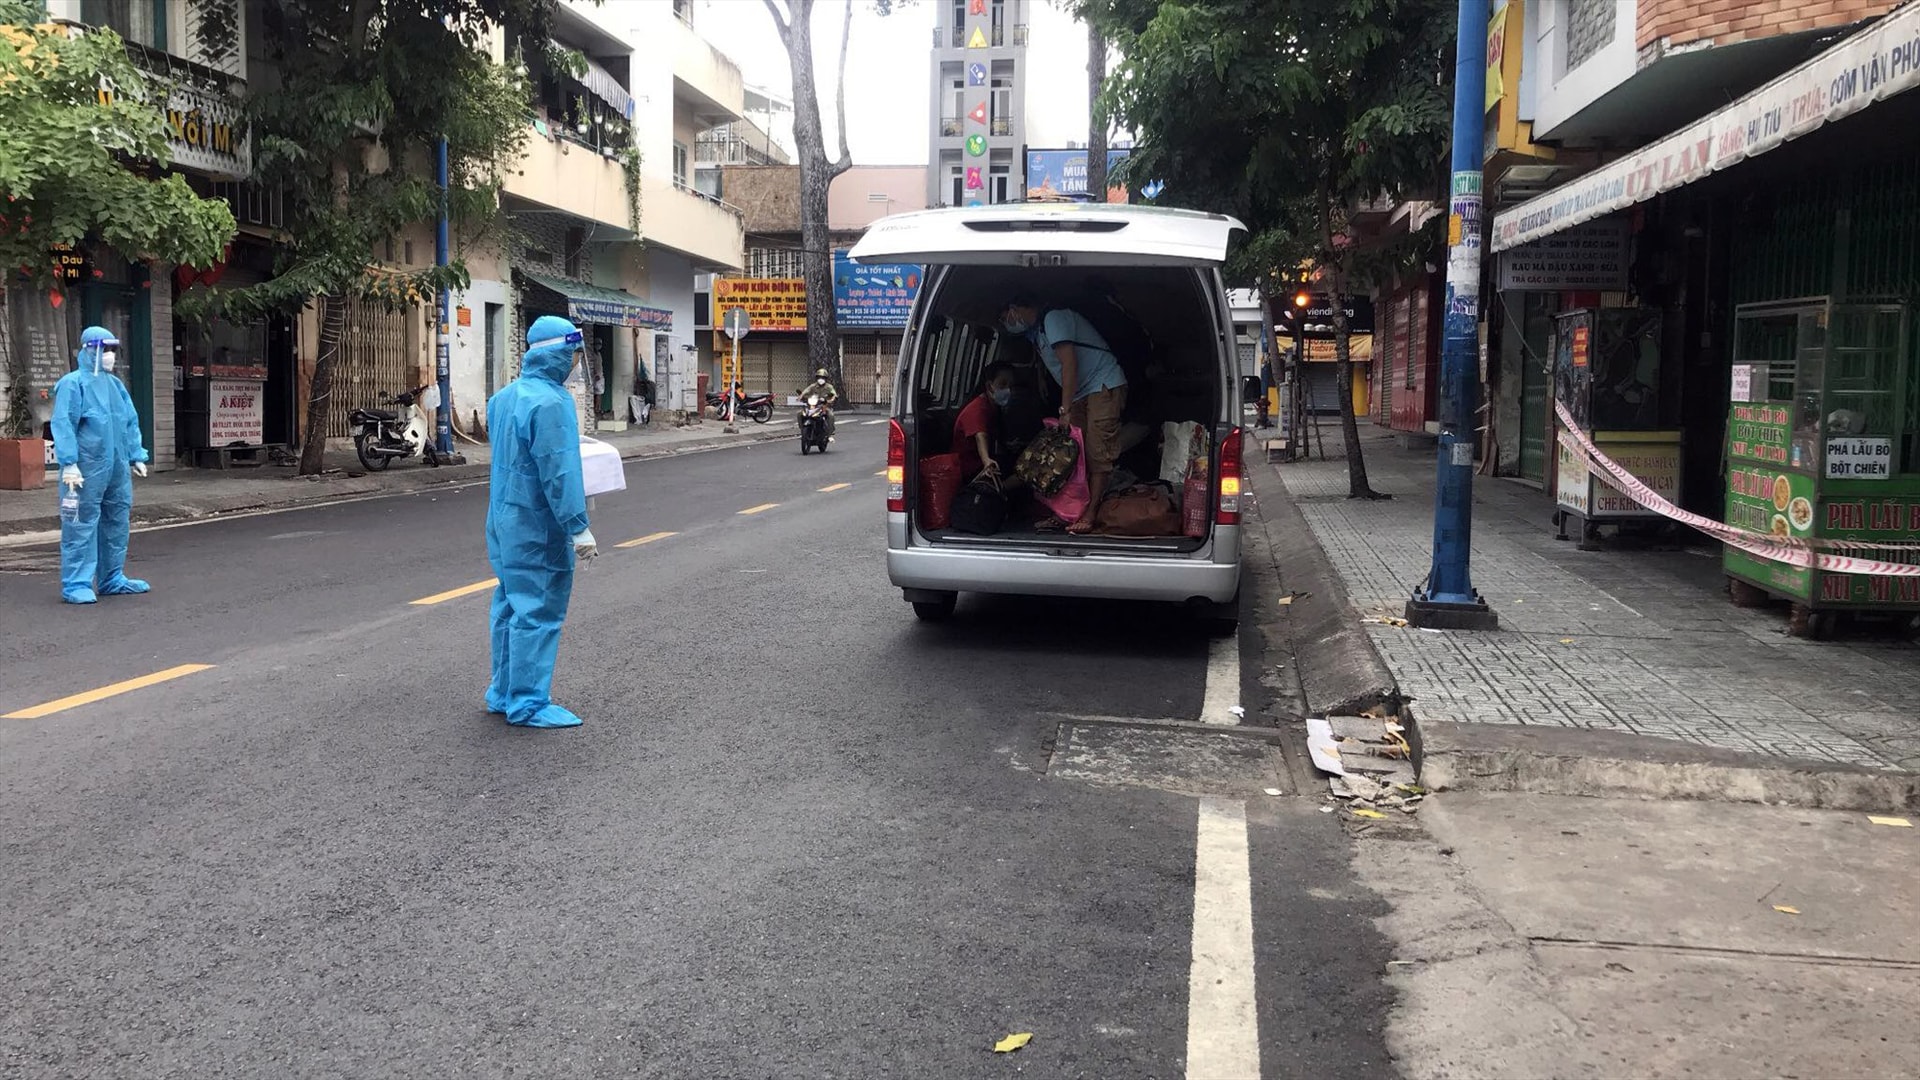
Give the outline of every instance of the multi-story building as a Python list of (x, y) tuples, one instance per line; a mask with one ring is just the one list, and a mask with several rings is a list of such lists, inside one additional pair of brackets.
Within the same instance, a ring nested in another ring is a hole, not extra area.
[[(1840, 304), (1865, 298), (1901, 306), (1912, 290), (1905, 267), (1920, 259), (1920, 233), (1910, 207), (1920, 203), (1920, 143), (1912, 136), (1920, 95), (1897, 96), (1917, 81), (1909, 50), (1920, 8), (1876, 0), (1496, 0), (1490, 32), (1505, 44), (1504, 66), (1490, 57), (1487, 194), (1490, 221), (1488, 315), (1493, 446), (1498, 471), (1555, 487), (1561, 457), (1554, 440), (1552, 356), (1558, 315), (1579, 308), (1634, 308), (1650, 314), (1659, 331), (1636, 378), (1649, 423), (1672, 435), (1674, 461), (1648, 464), (1647, 482), (1697, 511), (1718, 515), (1726, 498), (1722, 447), (1729, 401), (1728, 369), (1744, 360), (1735, 325), (1741, 312), (1772, 303)], [(1908, 374), (1916, 335), (1906, 336), (1907, 352), (1874, 376), (1876, 392), (1900, 398), (1920, 382)], [(1917, 438), (1892, 414), (1869, 421), (1897, 446)]]
[[(719, 386), (721, 362), (733, 347), (717, 327), (729, 306), (746, 308), (754, 327), (739, 351), (741, 378), (748, 391), (788, 395), (807, 379), (809, 369), (798, 166), (729, 165), (722, 168), (721, 189), (727, 199), (742, 206), (748, 232), (745, 274), (717, 277), (698, 301), (702, 328), (713, 330), (701, 342), (704, 367)], [(866, 404), (885, 401), (905, 324), (906, 309), (918, 287), (918, 268), (853, 267), (845, 263), (844, 253), (872, 223), (890, 214), (925, 209), (925, 165), (904, 166), (855, 166), (834, 179), (829, 191), (828, 223), (836, 260), (834, 283), (840, 359), (846, 384), (839, 388), (848, 402)]]
[[(173, 122), (168, 171), (183, 178), (203, 197), (228, 196), (243, 227), (219, 266), (189, 270), (163, 265), (90, 239), (68, 254), (58, 285), (49, 292), (6, 286), (0, 317), (11, 320), (16, 348), (24, 351), (36, 421), (50, 418), (52, 385), (69, 369), (82, 330), (91, 324), (107, 327), (122, 341), (120, 375), (127, 383), (156, 469), (172, 469), (177, 456), (210, 446), (222, 433), (253, 443), (289, 440), (295, 408), (293, 326), (287, 319), (203, 328), (179, 322), (173, 316), (175, 294), (203, 282), (256, 280), (271, 271), (279, 204), (246, 186), (251, 168), (250, 143), (234, 102), (249, 79), (248, 13), (242, 0), (174, 0), (133, 4), (119, 0), (47, 0), (46, 18), (77, 27), (111, 27), (124, 38), (135, 65), (172, 85), (163, 107)], [(225, 398), (233, 406), (223, 411), (208, 406)], [(8, 376), (0, 364), (0, 389)]]
[(929, 206), (968, 206), (1019, 201), (1025, 193), (1024, 167), (1028, 0), (938, 0), (930, 70), (933, 81), (926, 199)]
[[(693, 386), (693, 283), (696, 275), (741, 266), (744, 237), (739, 212), (693, 186), (692, 147), (704, 133), (742, 118), (743, 94), (739, 69), (692, 28), (693, 5), (664, 0), (605, 5), (569, 0), (557, 10), (555, 40), (586, 58), (585, 72), (549, 71), (541, 57), (501, 57), (527, 66), (535, 86), (529, 144), (521, 169), (507, 178), (502, 200), (509, 226), (499, 250), (467, 254), (474, 285), (455, 300), (454, 399), (466, 413), (516, 372), (526, 326), (543, 313), (570, 317), (587, 332), (591, 380), (582, 380), (583, 421), (588, 429), (625, 427), (629, 396), (651, 394), (665, 408), (689, 407)], [(649, 42), (647, 63), (636, 58), (636, 42)]]
[(787, 98), (770, 91), (749, 86), (743, 91), (743, 118), (701, 133), (695, 145), (695, 188), (717, 198), (720, 194), (720, 169), (732, 165), (782, 165), (792, 163), (791, 138), (792, 104)]

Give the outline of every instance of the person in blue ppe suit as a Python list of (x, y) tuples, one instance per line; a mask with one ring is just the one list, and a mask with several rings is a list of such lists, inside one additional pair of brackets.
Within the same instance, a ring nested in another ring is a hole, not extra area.
[(138, 417), (127, 388), (114, 373), (120, 344), (111, 331), (96, 326), (84, 330), (76, 368), (56, 382), (51, 424), (63, 504), (68, 496), (76, 497), (78, 508), (61, 507), (62, 600), (75, 604), (92, 604), (99, 595), (145, 594), (151, 588), (147, 582), (127, 577), (123, 571), (129, 540), (133, 475), (147, 476), (150, 457), (142, 442)]
[(549, 698), (563, 622), (569, 606), (575, 560), (597, 556), (597, 546), (588, 526), (576, 403), (566, 387), (583, 351), (583, 334), (567, 319), (543, 315), (531, 326), (520, 376), (490, 398), (487, 410), (492, 449), (490, 494), (486, 530), (489, 559), (498, 582), (491, 609), (492, 677), (485, 701), (489, 712), (504, 713), (512, 725), (540, 728), (572, 727), (582, 720)]

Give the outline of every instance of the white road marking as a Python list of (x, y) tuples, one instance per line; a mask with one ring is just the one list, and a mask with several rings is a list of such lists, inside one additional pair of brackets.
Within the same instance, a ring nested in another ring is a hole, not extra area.
[(1244, 802), (1202, 797), (1198, 811), (1186, 1070), (1188, 1080), (1219, 1080), (1223, 1078), (1257, 1078), (1261, 1075), (1256, 1006), (1248, 835)]
[(1230, 710), (1240, 705), (1240, 656), (1238, 636), (1213, 639), (1210, 644), (1204, 696), (1200, 720), (1205, 723), (1231, 726), (1239, 723), (1241, 719)]
[(886, 424), (890, 422), (890, 418), (884, 418), (880, 419), (874, 420), (864, 422), (862, 426), (874, 426)]

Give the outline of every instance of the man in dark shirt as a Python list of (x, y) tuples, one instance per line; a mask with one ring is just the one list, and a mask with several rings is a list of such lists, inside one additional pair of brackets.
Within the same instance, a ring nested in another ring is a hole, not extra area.
[(953, 451), (959, 456), (962, 479), (970, 481), (983, 471), (1000, 478), (1003, 470), (994, 453), (998, 432), (998, 410), (1011, 399), (1012, 366), (1005, 362), (996, 362), (987, 366), (982, 375), (980, 392), (961, 410), (955, 421), (952, 443)]

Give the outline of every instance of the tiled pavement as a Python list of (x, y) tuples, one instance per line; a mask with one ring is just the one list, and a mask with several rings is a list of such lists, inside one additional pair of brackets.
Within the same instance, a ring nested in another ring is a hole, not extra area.
[[(1537, 490), (1508, 480), (1475, 477), (1473, 582), (1499, 615), (1501, 630), (1491, 633), (1443, 632), (1369, 625), (1369, 634), (1421, 719), (1584, 727), (1644, 734), (1751, 753), (1920, 771), (1920, 648), (1894, 635), (1820, 643), (1787, 637), (1783, 609), (1738, 610), (1725, 597), (1716, 549), (1700, 542), (1687, 551), (1586, 551), (1554, 539), (1551, 499)], [(1398, 616), (1431, 562), (1433, 452), (1408, 452), (1374, 428), (1361, 428), (1373, 488), (1396, 495), (1390, 502), (1348, 500), (1345, 461), (1295, 463), (1273, 466), (1349, 591), (1356, 617)]]

